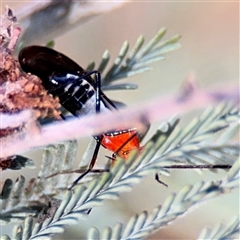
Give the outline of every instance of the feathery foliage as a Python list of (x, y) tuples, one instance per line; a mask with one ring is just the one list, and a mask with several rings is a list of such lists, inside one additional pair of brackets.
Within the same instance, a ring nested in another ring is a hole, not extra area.
[[(156, 229), (166, 225), (185, 213), (192, 207), (195, 205), (222, 194), (229, 192), (238, 187), (238, 182), (240, 178), (239, 174), (240, 168), (239, 159), (234, 165), (225, 178), (219, 181), (211, 182), (199, 182), (193, 186), (191, 185), (186, 186), (177, 193), (171, 193), (163, 203), (163, 204), (153, 209), (153, 211), (149, 214), (146, 210), (139, 215), (134, 215), (128, 222), (124, 229), (122, 224), (116, 224), (113, 228), (107, 227), (101, 233), (95, 228), (91, 228), (88, 233), (88, 239), (141, 239), (146, 237)], [(221, 226), (217, 228), (221, 229), (221, 233), (232, 234), (236, 233), (240, 226), (236, 227), (239, 220), (234, 219), (233, 221), (224, 228), (220, 228)], [(220, 239), (216, 237), (216, 231), (213, 231), (213, 233), (199, 239)], [(221, 237), (221, 234), (217, 235)]]
[[(239, 114), (233, 105), (224, 103), (215, 108), (210, 108), (199, 118), (195, 120), (185, 128), (178, 127), (179, 118), (174, 118), (163, 124), (147, 143), (140, 155), (135, 152), (126, 163), (117, 158), (117, 162), (110, 172), (106, 172), (86, 183), (80, 183), (73, 192), (67, 190), (74, 180), (75, 176), (73, 173), (81, 173), (72, 168), (76, 157), (77, 141), (47, 146), (44, 151), (41, 169), (35, 181), (30, 181), (29, 186), (25, 189), (25, 178), (21, 175), (13, 185), (12, 179), (7, 179), (3, 186), (0, 199), (1, 205), (0, 219), (4, 222), (24, 221), (15, 227), (12, 239), (51, 239), (53, 235), (62, 233), (67, 225), (77, 223), (80, 218), (87, 215), (91, 209), (102, 204), (104, 200), (110, 199), (114, 200), (118, 199), (121, 193), (129, 191), (146, 176), (158, 172), (162, 174), (169, 174), (169, 169), (175, 164), (180, 168), (186, 164), (193, 168), (197, 165), (204, 165), (225, 164), (233, 166), (224, 178), (218, 181), (210, 182), (203, 182), (187, 186), (177, 193), (172, 193), (161, 206), (156, 207), (151, 213), (144, 212), (131, 218), (125, 227), (121, 224), (116, 224), (113, 228), (107, 227), (101, 232), (95, 228), (91, 228), (88, 233), (88, 239), (137, 239), (146, 237), (157, 229), (171, 222), (184, 213), (191, 207), (201, 202), (226, 193), (238, 187), (239, 175), (239, 163), (235, 162), (239, 153), (239, 144), (232, 142), (239, 127)], [(179, 34), (165, 41), (162, 40), (166, 32), (164, 28), (159, 30), (152, 40), (144, 46), (144, 39), (141, 35), (132, 49), (129, 53), (129, 44), (125, 41), (112, 66), (108, 67), (110, 59), (109, 51), (105, 52), (97, 69), (102, 75), (103, 90), (135, 89), (136, 85), (128, 83), (120, 84), (115, 84), (115, 81), (140, 73), (150, 69), (149, 64), (153, 62), (165, 59), (165, 54), (179, 48)], [(212, 232), (206, 231), (200, 235), (214, 238), (229, 237), (238, 231), (236, 218), (227, 226), (218, 225)], [(14, 168), (32, 167), (32, 162), (20, 160), (20, 165)], [(94, 62), (87, 67), (89, 71), (95, 68)], [(4, 235), (0, 239), (11, 239), (8, 235)], [(52, 41), (47, 46), (52, 47)]]
[[(110, 60), (110, 55), (108, 51), (105, 51), (102, 57), (102, 59), (99, 65), (96, 69), (101, 73), (102, 79), (102, 90), (119, 90), (126, 89), (124, 90), (134, 89), (137, 87), (135, 84), (127, 83), (110, 85), (115, 81), (135, 75), (146, 71), (150, 69), (149, 64), (153, 62), (163, 60), (165, 59), (164, 54), (176, 50), (180, 47), (179, 38), (180, 40), (180, 35), (173, 36), (173, 37), (165, 41), (162, 40), (166, 33), (166, 29), (162, 27), (157, 33), (144, 47), (144, 42), (145, 40), (143, 36), (140, 36), (137, 40), (132, 50), (128, 54), (129, 48), (129, 44), (126, 40), (123, 44), (118, 56), (115, 60), (113, 65), (109, 69), (106, 73), (104, 73), (107, 67)], [(88, 72), (95, 68), (95, 62), (91, 62), (87, 68)]]
[[(47, 215), (46, 220), (33, 224), (33, 218), (29, 217), (25, 219), (24, 228), (21, 224), (16, 228), (15, 235), (19, 235), (17, 239), (48, 239), (54, 234), (63, 232), (65, 226), (73, 223), (77, 223), (78, 219), (87, 214), (89, 209), (102, 204), (103, 200), (110, 199), (118, 199), (120, 193), (131, 190), (134, 184), (139, 183), (144, 176), (154, 173), (156, 170), (165, 173), (168, 166), (175, 162), (175, 158), (182, 154), (187, 156), (190, 149), (201, 152), (201, 147), (200, 143), (209, 139), (213, 142), (212, 134), (222, 131), (223, 133), (218, 139), (220, 146), (216, 145), (216, 149), (221, 149), (225, 149), (224, 141), (234, 137), (237, 129), (235, 124), (239, 119), (239, 113), (235, 108), (229, 105), (221, 104), (219, 107), (206, 110), (198, 120), (194, 120), (185, 130), (176, 127), (179, 120), (175, 117), (167, 123), (163, 124), (153, 137), (149, 141), (146, 145), (141, 155), (133, 154), (131, 158), (125, 163), (119, 159), (111, 171), (102, 174), (100, 178), (95, 178), (86, 185), (81, 185), (76, 188), (74, 192), (67, 191), (66, 195), (63, 200), (60, 206)], [(188, 210), (190, 206), (228, 192), (238, 187), (239, 177), (239, 163), (236, 162), (224, 179), (214, 182), (201, 182), (192, 186), (188, 186), (184, 188), (177, 194), (171, 194), (160, 207), (158, 207), (151, 213), (144, 212), (138, 216), (134, 216), (128, 223), (124, 229), (122, 225), (117, 224), (113, 229), (107, 228), (101, 233), (95, 229), (89, 230), (89, 238), (100, 239), (111, 239), (116, 236), (116, 239), (137, 239), (145, 237), (151, 233), (156, 229), (169, 223)], [(233, 145), (229, 152), (229, 158), (225, 160), (230, 164), (237, 159), (236, 152), (239, 151), (239, 146)], [(53, 196), (56, 192), (51, 191), (57, 188), (54, 180), (52, 181), (53, 186), (51, 190), (48, 185), (47, 190), (43, 188), (42, 193), (46, 194), (49, 190)], [(45, 156), (51, 152), (46, 148)], [(77, 143), (71, 143), (66, 149), (72, 146)], [(55, 152), (52, 156), (61, 156)], [(193, 148), (193, 141), (198, 148)], [(41, 176), (44, 176), (44, 169), (42, 169)], [(45, 168), (50, 168), (46, 163)], [(59, 152), (63, 153), (62, 148)], [(158, 157), (155, 156), (158, 151)], [(49, 147), (54, 149), (54, 146)], [(21, 190), (19, 190), (17, 196)]]
[(239, 238), (240, 226), (240, 220), (239, 216), (235, 216), (229, 221), (225, 223), (222, 222), (215, 225), (215, 227), (211, 230), (207, 228), (204, 228), (200, 234), (198, 238), (199, 240), (202, 239), (237, 239)]

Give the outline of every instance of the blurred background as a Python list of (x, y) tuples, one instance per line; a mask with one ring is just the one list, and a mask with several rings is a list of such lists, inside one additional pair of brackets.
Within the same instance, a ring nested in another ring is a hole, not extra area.
[[(165, 26), (168, 30), (165, 39), (169, 38), (177, 33), (182, 35), (181, 43), (182, 48), (167, 55), (167, 60), (150, 64), (153, 70), (124, 80), (121, 82), (132, 82), (138, 84), (139, 88), (133, 91), (121, 91), (107, 92), (108, 97), (125, 102), (128, 105), (144, 102), (164, 95), (177, 93), (184, 79), (193, 73), (201, 87), (207, 87), (217, 83), (238, 81), (239, 77), (239, 2), (219, 2), (215, 1), (207, 2), (163, 2), (141, 2), (135, 1), (124, 5), (120, 8), (96, 17), (63, 34), (55, 39), (55, 49), (65, 54), (79, 63), (82, 67), (86, 67), (92, 60), (99, 62), (104, 51), (108, 49), (114, 61), (122, 44), (127, 39), (132, 47), (138, 36), (143, 34), (147, 41), (151, 39), (160, 28)], [(93, 209), (87, 221), (83, 220), (76, 226), (69, 227), (65, 233), (54, 239), (77, 239), (84, 238), (84, 233), (91, 225), (101, 229), (105, 226), (113, 226), (118, 222), (126, 222), (134, 214), (139, 214), (144, 210), (150, 211), (156, 206), (162, 204), (165, 198), (172, 192), (178, 191), (187, 184), (193, 184), (198, 181), (213, 179), (218, 179), (224, 176), (225, 172), (220, 170), (216, 175), (205, 170), (200, 176), (197, 172), (190, 170), (174, 170), (169, 178), (162, 176), (161, 180), (168, 184), (168, 188), (160, 185), (154, 180), (154, 176), (147, 177), (142, 183), (135, 186), (132, 192), (123, 194), (118, 201), (107, 201), (101, 207)], [(213, 227), (215, 223), (221, 220), (228, 220), (239, 213), (239, 192), (235, 192), (214, 200), (193, 210), (188, 214), (178, 219), (172, 224), (159, 230), (147, 239), (191, 239), (196, 238), (204, 226)], [(3, 1), (2, 8), (7, 4), (15, 12), (29, 2), (21, 2)], [(182, 125), (189, 123), (193, 118), (201, 113), (203, 109), (199, 109), (183, 116)], [(26, 155), (36, 160), (36, 163), (41, 161), (41, 149), (27, 153)], [(78, 155), (80, 159), (90, 138), (81, 141)], [(151, 136), (161, 122), (157, 122), (152, 124), (148, 137)], [(22, 170), (21, 174), (25, 176), (34, 177), (34, 171)], [(17, 176), (21, 173), (8, 171), (4, 177)], [(1, 230), (3, 234), (10, 234), (11, 225)], [(104, 156), (99, 160), (104, 162)]]

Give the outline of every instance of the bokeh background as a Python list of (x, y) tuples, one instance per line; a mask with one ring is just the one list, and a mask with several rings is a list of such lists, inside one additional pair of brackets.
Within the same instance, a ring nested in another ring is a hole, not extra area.
[[(194, 73), (200, 87), (208, 87), (215, 83), (239, 81), (239, 2), (221, 2), (215, 1), (187, 2), (149, 1), (141, 2), (135, 1), (124, 5), (120, 8), (102, 15), (98, 16), (55, 39), (55, 49), (66, 54), (85, 68), (93, 59), (98, 63), (104, 50), (108, 49), (114, 60), (122, 44), (127, 39), (132, 47), (138, 36), (143, 34), (148, 41), (162, 26), (168, 29), (166, 39), (178, 33), (182, 35), (181, 43), (182, 48), (167, 55), (167, 60), (151, 64), (153, 70), (122, 81), (135, 83), (139, 86), (138, 90), (131, 91), (107, 92), (108, 97), (123, 101), (129, 105), (144, 102), (168, 94), (173, 94), (177, 92), (182, 82), (189, 74)], [(200, 175), (193, 171), (174, 170), (169, 178), (162, 176), (162, 180), (168, 184), (168, 188), (161, 186), (154, 180), (154, 176), (147, 177), (141, 184), (134, 187), (133, 192), (122, 194), (118, 201), (107, 201), (100, 207), (93, 210), (87, 220), (83, 220), (76, 226), (68, 228), (64, 234), (54, 239), (84, 239), (84, 231), (91, 226), (101, 229), (105, 226), (113, 226), (118, 222), (126, 222), (133, 214), (140, 213), (144, 210), (150, 211), (156, 206), (162, 203), (171, 192), (178, 191), (186, 184), (192, 184), (198, 181), (221, 178), (225, 174), (222, 170), (215, 174), (205, 171)], [(234, 192), (194, 209), (188, 214), (176, 220), (173, 224), (161, 229), (147, 239), (192, 239), (198, 236), (202, 228), (206, 226), (213, 227), (215, 223), (224, 220), (228, 221), (233, 215), (239, 214), (239, 192)], [(2, 6), (7, 5), (16, 10), (29, 2), (1, 1)], [(182, 125), (187, 124), (195, 116), (203, 111), (199, 109), (183, 116)], [(36, 150), (25, 154), (40, 163), (42, 150)], [(80, 158), (90, 138), (81, 141), (78, 156)], [(35, 176), (33, 171), (22, 170), (21, 174), (30, 178)], [(149, 136), (155, 131), (160, 122), (154, 122), (150, 130)], [(21, 173), (7, 172), (4, 177), (16, 177)], [(9, 233), (11, 226), (2, 228), (1, 234)], [(104, 162), (104, 156), (100, 159)]]

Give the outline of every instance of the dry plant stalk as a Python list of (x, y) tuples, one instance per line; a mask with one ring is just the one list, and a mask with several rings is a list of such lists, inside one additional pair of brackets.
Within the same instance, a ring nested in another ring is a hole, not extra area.
[(51, 117), (59, 118), (59, 111), (57, 110), (60, 106), (58, 99), (49, 95), (42, 85), (41, 81), (38, 77), (21, 72), (18, 60), (13, 55), (13, 51), (15, 47), (21, 31), (20, 27), (16, 27), (16, 18), (12, 13), (11, 9), (7, 8), (5, 14), (1, 17), (2, 19), (0, 29), (1, 29), (0, 42), (0, 116), (2, 121), (8, 115), (14, 118), (19, 114), (26, 110), (31, 110), (32, 114), (26, 116), (24, 120), (18, 122), (18, 124), (12, 124), (9, 120), (9, 125), (5, 122), (0, 124), (0, 142), (2, 149), (4, 145), (4, 141), (11, 141), (11, 139), (20, 139), (23, 137), (23, 133), (29, 131), (29, 129), (36, 130), (37, 126), (35, 120), (40, 117), (42, 118), (50, 115)]
[(18, 17), (20, 23), (24, 30), (21, 36), (21, 41), (24, 45), (33, 44), (37, 44), (47, 42), (51, 39), (55, 39), (56, 37), (61, 36), (63, 32), (66, 32), (80, 24), (85, 22), (91, 19), (96, 16), (118, 8), (131, 1), (124, 0), (112, 1), (105, 3), (101, 1), (92, 1), (88, 0), (80, 1), (75, 1), (71, 0), (65, 1), (49, 1), (29, 1), (28, 4), (24, 4), (18, 9), (16, 9), (16, 14)]

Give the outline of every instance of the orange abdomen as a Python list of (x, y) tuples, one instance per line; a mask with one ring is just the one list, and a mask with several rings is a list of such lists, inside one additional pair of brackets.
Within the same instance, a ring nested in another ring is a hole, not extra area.
[(132, 150), (139, 149), (141, 149), (140, 145), (140, 141), (138, 132), (134, 129), (130, 129), (130, 130), (119, 131), (115, 133), (107, 134), (103, 134), (103, 137), (101, 143), (102, 146), (111, 151), (116, 155), (122, 157), (123, 159), (127, 159)]

